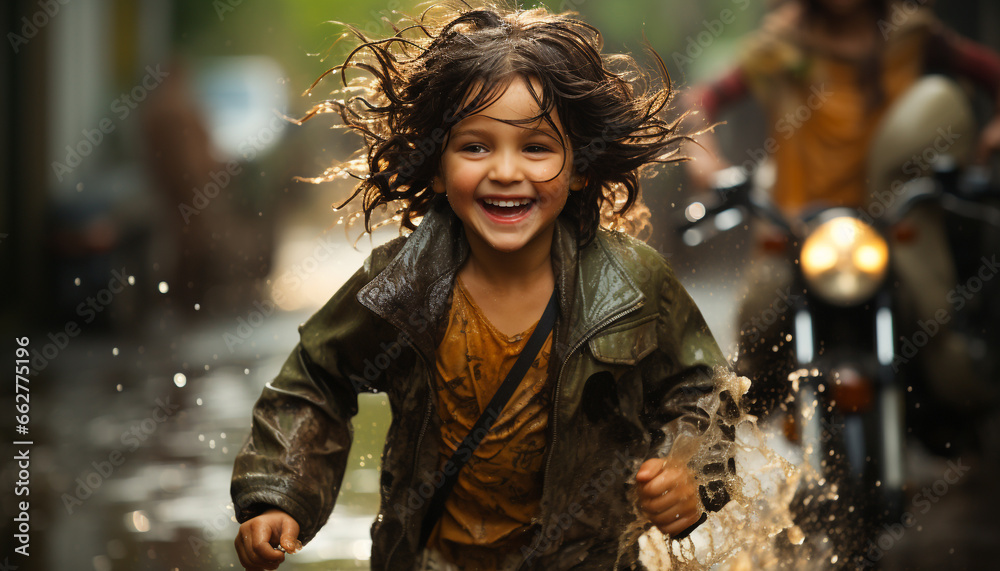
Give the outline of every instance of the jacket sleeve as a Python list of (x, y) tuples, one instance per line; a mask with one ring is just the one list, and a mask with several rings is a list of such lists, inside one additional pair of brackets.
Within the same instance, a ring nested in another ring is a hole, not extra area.
[[(704, 508), (709, 511), (718, 511), (730, 500), (727, 482), (735, 473), (734, 447), (735, 423), (739, 416), (738, 395), (734, 395), (735, 384), (731, 369), (693, 300), (668, 268), (666, 277), (661, 283), (658, 331), (660, 349), (665, 353), (661, 370), (656, 371), (658, 379), (649, 396), (647, 411), (654, 437), (651, 457), (671, 457), (686, 461), (695, 474)], [(684, 534), (688, 533), (703, 521), (704, 517)]]
[(235, 461), (230, 490), (237, 518), (241, 523), (274, 506), (290, 514), (300, 525), (300, 541), (305, 543), (312, 539), (331, 513), (345, 472), (353, 431), (350, 418), (357, 412), (357, 393), (370, 388), (363, 383), (362, 368), (358, 363), (365, 351), (360, 350), (374, 333), (371, 323), (377, 319), (354, 298), (357, 292), (372, 276), (370, 260), (335, 295), (324, 307), (299, 328), (300, 340), (274, 380), (267, 384), (253, 409), (251, 433)]
[[(955, 74), (968, 79), (990, 94), (995, 105), (1000, 106), (1000, 55), (986, 46), (961, 36), (952, 30), (940, 24), (933, 28), (927, 44), (926, 57), (926, 66), (933, 71), (942, 71)], [(994, 107), (994, 115), (998, 111)]]

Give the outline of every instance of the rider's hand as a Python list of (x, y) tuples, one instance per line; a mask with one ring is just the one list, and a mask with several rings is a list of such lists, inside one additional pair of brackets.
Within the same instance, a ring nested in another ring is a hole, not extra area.
[(653, 458), (646, 461), (641, 465), (636, 476), (638, 488), (639, 507), (647, 518), (664, 533), (671, 536), (676, 536), (698, 522), (702, 515), (703, 510), (694, 476), (686, 465), (670, 459)]
[(241, 524), (235, 540), (235, 547), (241, 564), (247, 571), (274, 570), (284, 561), (285, 554), (275, 546), (280, 545), (288, 553), (294, 553), (303, 547), (297, 538), (299, 533), (299, 525), (290, 515), (279, 509), (271, 509)]
[(981, 132), (976, 157), (977, 163), (982, 164), (986, 164), (992, 155), (1000, 150), (1000, 115), (996, 115), (986, 125)]

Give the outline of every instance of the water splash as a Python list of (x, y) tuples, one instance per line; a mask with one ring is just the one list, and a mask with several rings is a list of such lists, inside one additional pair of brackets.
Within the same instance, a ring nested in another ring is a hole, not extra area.
[[(755, 416), (746, 413), (741, 404), (742, 398), (750, 388), (750, 380), (721, 369), (715, 372), (717, 390), (700, 401), (699, 407), (713, 415), (713, 423), (723, 423), (735, 430), (735, 441), (730, 443), (718, 437), (723, 432), (710, 429), (701, 435), (687, 435), (671, 453), (685, 454), (697, 464), (698, 457), (717, 445), (729, 446), (736, 462), (736, 473), (728, 477), (727, 486), (732, 500), (718, 512), (710, 513), (708, 519), (688, 537), (681, 540), (671, 540), (654, 527), (649, 527), (637, 538), (642, 563), (651, 571), (682, 571), (712, 569), (722, 571), (745, 571), (761, 569), (776, 569), (794, 571), (815, 571), (832, 568), (847, 558), (836, 554), (834, 544), (821, 528), (802, 529), (801, 514), (823, 502), (837, 500), (836, 486), (826, 482), (811, 470), (808, 462), (793, 463), (773, 448)], [(732, 411), (727, 401), (734, 403), (737, 411)]]

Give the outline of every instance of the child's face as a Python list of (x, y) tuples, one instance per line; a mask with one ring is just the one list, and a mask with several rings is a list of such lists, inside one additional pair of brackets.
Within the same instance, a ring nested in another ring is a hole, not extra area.
[[(464, 119), (453, 127), (442, 155), (440, 171), (434, 185), (435, 192), (445, 192), (452, 208), (463, 223), (469, 240), (480, 240), (496, 251), (513, 253), (531, 245), (549, 249), (555, 221), (566, 203), (571, 176), (572, 154), (557, 114), (550, 115), (558, 131), (542, 120), (527, 124), (510, 124), (503, 121), (520, 121), (539, 115), (539, 108), (523, 79), (516, 79), (496, 101), (478, 113)], [(540, 93), (540, 84), (533, 83), (536, 93)]]

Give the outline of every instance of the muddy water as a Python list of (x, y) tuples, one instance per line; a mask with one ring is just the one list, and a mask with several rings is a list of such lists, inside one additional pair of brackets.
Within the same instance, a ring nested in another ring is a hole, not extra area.
[[(642, 562), (648, 569), (658, 571), (713, 569), (735, 571), (766, 569), (808, 571), (839, 568), (846, 564), (842, 541), (834, 541), (827, 528), (838, 526), (840, 522), (827, 520), (821, 504), (828, 506), (838, 500), (836, 489), (809, 469), (808, 457), (793, 463), (774, 450), (769, 439), (758, 425), (757, 418), (746, 413), (739, 404), (751, 384), (748, 379), (723, 370), (717, 370), (717, 392), (704, 398), (699, 407), (713, 414), (716, 422), (730, 424), (735, 430), (735, 442), (729, 443), (720, 437), (723, 431), (709, 429), (703, 434), (680, 439), (672, 452), (692, 459), (697, 465), (698, 456), (716, 444), (728, 445), (736, 461), (737, 471), (728, 481), (731, 500), (721, 511), (709, 514), (707, 521), (688, 537), (677, 541), (669, 540), (653, 526), (638, 538)], [(736, 414), (726, 403), (730, 399), (738, 405)]]

